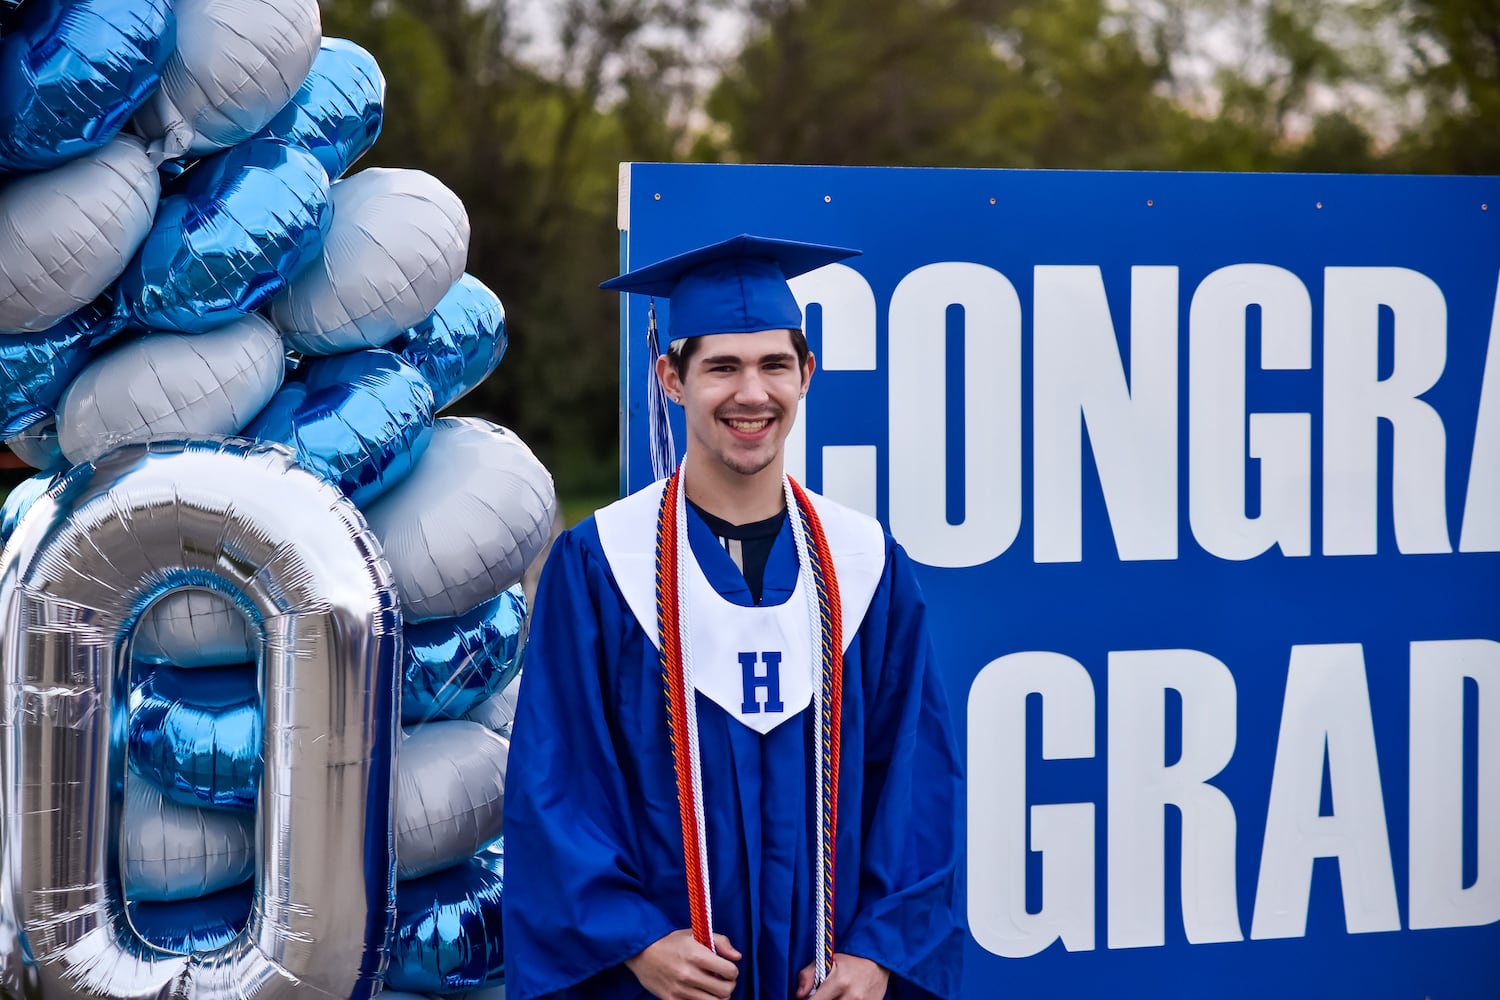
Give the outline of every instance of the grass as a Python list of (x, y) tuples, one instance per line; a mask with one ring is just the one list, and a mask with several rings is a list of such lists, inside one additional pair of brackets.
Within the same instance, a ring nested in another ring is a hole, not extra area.
[(559, 499), (565, 527), (572, 527), (599, 508), (612, 502), (618, 497), (614, 491), (605, 493), (579, 491)]

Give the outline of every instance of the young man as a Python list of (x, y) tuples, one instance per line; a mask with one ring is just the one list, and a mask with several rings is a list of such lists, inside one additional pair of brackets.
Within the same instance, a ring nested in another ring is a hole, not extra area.
[(837, 248), (743, 236), (666, 259), (603, 284), (671, 300), (669, 352), (655, 362), (660, 388), (685, 411), (687, 455), (674, 475), (602, 510), (559, 538), (540, 579), (507, 779), (505, 929), (510, 1000), (541, 998), (750, 998), (842, 1000), (956, 996), (963, 935), (957, 916), (961, 789), (959, 760), (926, 629), (924, 606), (908, 558), (874, 520), (801, 489), (783, 474), (782, 447), (815, 369), (787, 278), (855, 253)]

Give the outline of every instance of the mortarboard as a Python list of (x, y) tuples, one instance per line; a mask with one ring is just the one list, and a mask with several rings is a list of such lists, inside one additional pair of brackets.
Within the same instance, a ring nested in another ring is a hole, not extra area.
[[(670, 301), (670, 319), (666, 343), (712, 334), (752, 333), (777, 329), (802, 329), (802, 313), (787, 283), (787, 279), (860, 253), (848, 248), (740, 234), (727, 240), (695, 249), (634, 269), (602, 283), (601, 288), (661, 297)], [(653, 300), (649, 323), (648, 415), (653, 471), (658, 479), (669, 474), (676, 460), (664, 394), (655, 377), (655, 360), (659, 353)]]
[(743, 234), (721, 242), (691, 250), (622, 274), (601, 284), (600, 288), (638, 293), (668, 299), (672, 309), (666, 343), (695, 336), (724, 333), (748, 333), (774, 329), (802, 329), (802, 313), (787, 284), (787, 279), (860, 253), (853, 249)]

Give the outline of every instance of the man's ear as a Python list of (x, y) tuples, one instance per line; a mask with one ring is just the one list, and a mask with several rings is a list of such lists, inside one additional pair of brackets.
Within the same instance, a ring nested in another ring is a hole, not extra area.
[(657, 357), (655, 375), (661, 384), (668, 398), (680, 404), (682, 395), (682, 381), (677, 371), (665, 353)]
[(802, 379), (802, 386), (801, 391), (804, 396), (807, 392), (816, 367), (816, 360), (815, 355), (809, 352), (805, 364)]

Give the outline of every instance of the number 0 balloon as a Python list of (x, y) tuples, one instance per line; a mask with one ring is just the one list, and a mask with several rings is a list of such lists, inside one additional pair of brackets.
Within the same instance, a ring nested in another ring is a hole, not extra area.
[[(395, 889), (392, 815), (399, 610), (388, 567), (357, 511), (331, 487), (296, 467), (284, 448), (200, 442), (127, 446), (73, 469), (26, 514), (0, 559), (0, 807), (0, 995), (36, 1000), (349, 998), (363, 1000), (375, 993), (390, 944)], [(266, 732), (262, 789), (255, 826), (255, 902), (244, 932), (216, 949), (187, 956), (152, 948), (133, 929), (106, 844), (120, 843), (125, 754), (118, 738), (126, 707), (130, 630), (152, 601), (183, 586), (217, 588), (247, 611), (260, 642)]]

